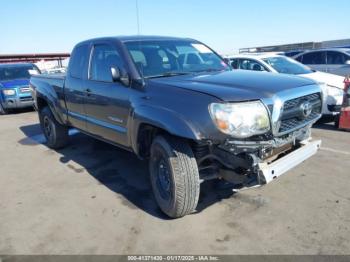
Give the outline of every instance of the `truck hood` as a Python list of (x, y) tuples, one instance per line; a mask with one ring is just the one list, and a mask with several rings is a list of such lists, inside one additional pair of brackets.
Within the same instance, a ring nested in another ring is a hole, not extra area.
[(280, 74), (272, 74), (265, 72), (259, 72), (238, 70), (236, 71), (229, 71), (191, 75), (162, 78), (156, 78), (149, 80), (158, 84), (174, 86), (207, 94), (218, 98), (224, 101), (241, 101), (271, 98), (279, 92), (299, 87), (310, 85), (316, 85), (315, 81), (300, 77)]
[(328, 85), (336, 87), (342, 89), (344, 89), (344, 77), (337, 75), (316, 71), (316, 72), (305, 74), (300, 75), (300, 76), (315, 80), (316, 81), (320, 83), (324, 83)]
[(9, 80), (1, 81), (0, 79), (0, 88), (14, 88), (20, 86), (29, 86), (29, 79), (15, 79), (13, 80)]

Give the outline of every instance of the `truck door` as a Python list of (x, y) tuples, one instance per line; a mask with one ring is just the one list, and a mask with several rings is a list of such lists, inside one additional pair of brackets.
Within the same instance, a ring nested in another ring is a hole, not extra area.
[(129, 101), (129, 96), (131, 89), (118, 82), (113, 82), (111, 71), (111, 67), (117, 67), (120, 69), (124, 68), (124, 63), (117, 49), (113, 46), (106, 43), (101, 43), (93, 46), (91, 57), (89, 73), (89, 78), (85, 85), (86, 91), (85, 107), (87, 118), (87, 126), (88, 132), (101, 138), (123, 146), (128, 146), (127, 131), (127, 123), (130, 106)]
[(72, 55), (70, 59), (69, 67), (66, 78), (64, 89), (65, 100), (67, 109), (68, 120), (71, 125), (82, 130), (86, 131), (87, 127), (85, 117), (85, 109), (84, 104), (85, 94), (84, 83), (87, 78), (87, 73), (89, 53), (89, 45), (80, 45), (74, 48)]

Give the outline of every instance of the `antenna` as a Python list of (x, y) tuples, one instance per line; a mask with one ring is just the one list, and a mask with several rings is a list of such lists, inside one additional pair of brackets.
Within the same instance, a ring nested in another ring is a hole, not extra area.
[(137, 24), (137, 34), (140, 35), (140, 30), (139, 15), (139, 11), (138, 0), (136, 0), (136, 10)]
[[(140, 36), (140, 28), (139, 15), (139, 11), (138, 0), (135, 0), (136, 8), (137, 27), (137, 35)], [(141, 78), (141, 85), (143, 86), (145, 85), (143, 69), (143, 65), (141, 64), (140, 70)], [(138, 40), (138, 47), (140, 52), (142, 52), (141, 49), (140, 40)]]
[[(136, 10), (136, 16), (137, 32), (138, 37), (140, 34), (140, 24), (139, 5), (139, 1), (137, 0), (135, 0)], [(139, 70), (141, 77), (141, 79), (138, 79), (137, 82), (142, 86), (146, 85), (145, 84), (145, 80), (143, 74), (143, 65), (141, 64), (140, 68), (139, 66)], [(137, 40), (139, 51), (142, 52), (141, 50), (141, 46), (140, 39)]]

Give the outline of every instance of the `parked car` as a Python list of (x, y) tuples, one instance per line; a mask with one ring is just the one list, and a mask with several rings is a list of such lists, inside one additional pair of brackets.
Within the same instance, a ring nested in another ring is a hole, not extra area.
[[(179, 38), (148, 36), (123, 36), (88, 40), (80, 43), (73, 50), (66, 75), (49, 75), (33, 76), (30, 81), (42, 129), (50, 148), (61, 148), (69, 142), (68, 129), (74, 127), (91, 136), (133, 152), (140, 158), (149, 160), (150, 177), (155, 199), (164, 213), (174, 218), (194, 212), (199, 198), (200, 182), (210, 179), (223, 178), (242, 186), (266, 184), (307, 159), (317, 152), (320, 141), (310, 141), (311, 125), (321, 117), (321, 88), (312, 80), (279, 74), (263, 74), (255, 72), (233, 71), (217, 53), (199, 41)], [(185, 64), (178, 60), (193, 54), (202, 59), (187, 59)]]
[(346, 48), (333, 48), (331, 49), (324, 49), (308, 51), (294, 56), (294, 59), (306, 65), (315, 70), (335, 74), (342, 76), (346, 76), (350, 74), (350, 49)]
[(29, 87), (29, 81), (31, 74), (39, 74), (40, 70), (33, 64), (27, 63), (20, 63), (16, 64), (0, 64), (0, 114), (5, 114), (11, 109), (16, 109), (20, 108), (33, 107), (34, 102)]
[(344, 78), (337, 75), (316, 71), (290, 58), (283, 56), (268, 54), (259, 54), (255, 55), (240, 55), (230, 56), (229, 59), (233, 68), (238, 69), (260, 71), (265, 71), (273, 73), (281, 73), (295, 75), (315, 80), (315, 81), (319, 82), (324, 94), (323, 101), (322, 114), (325, 116), (335, 116), (339, 114), (343, 99), (343, 93), (344, 86), (343, 82)]

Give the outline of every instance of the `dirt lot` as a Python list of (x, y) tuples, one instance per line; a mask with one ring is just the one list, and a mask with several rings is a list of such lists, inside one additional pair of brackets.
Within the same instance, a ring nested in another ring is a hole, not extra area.
[(79, 133), (72, 135), (70, 147), (56, 152), (47, 148), (40, 130), (35, 112), (24, 112), (0, 117), (0, 186), (0, 254), (186, 254), (350, 254), (350, 133), (333, 130), (330, 125), (319, 125), (313, 129), (313, 137), (323, 139), (323, 147), (317, 155), (267, 186), (256, 189), (251, 189), (234, 194), (230, 190), (218, 188), (213, 182), (203, 184), (197, 213), (175, 220), (168, 220), (157, 208), (150, 189), (147, 164), (137, 159), (133, 155)]

